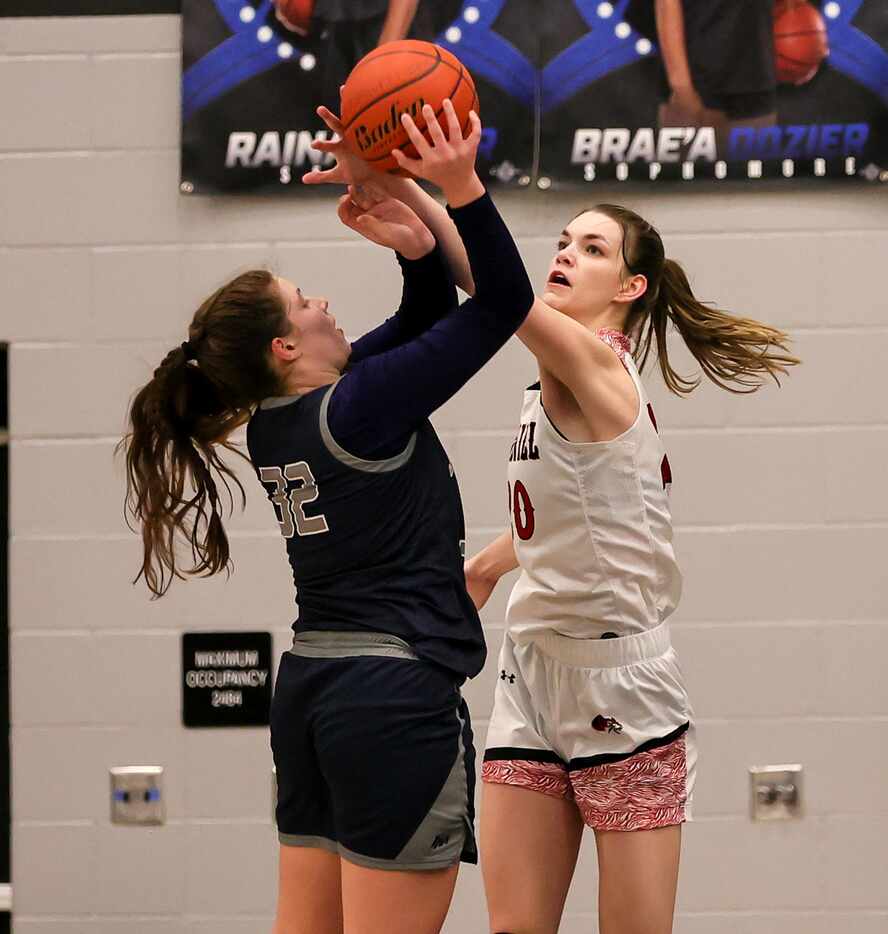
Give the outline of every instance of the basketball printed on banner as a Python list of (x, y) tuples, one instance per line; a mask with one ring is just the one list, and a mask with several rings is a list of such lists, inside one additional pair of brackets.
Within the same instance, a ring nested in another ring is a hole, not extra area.
[(805, 0), (778, 0), (774, 10), (774, 41), (777, 79), (782, 83), (801, 85), (812, 79), (829, 52), (827, 31), (821, 12)]
[(470, 126), (469, 113), (479, 111), (479, 104), (474, 82), (468, 71), (451, 52), (432, 43), (416, 40), (402, 40), (384, 44), (361, 59), (352, 70), (342, 90), (341, 111), (344, 138), (350, 149), (378, 170), (395, 174), (404, 174), (390, 152), (396, 148), (412, 159), (418, 156), (401, 122), (401, 116), (407, 112), (425, 134), (425, 121), (421, 111), (425, 104), (431, 105), (440, 121), (443, 115), (443, 100), (450, 98), (465, 136)]
[(304, 36), (311, 32), (312, 18), (314, 12), (315, 0), (275, 0), (275, 8), (276, 18), (287, 28), (292, 31)]

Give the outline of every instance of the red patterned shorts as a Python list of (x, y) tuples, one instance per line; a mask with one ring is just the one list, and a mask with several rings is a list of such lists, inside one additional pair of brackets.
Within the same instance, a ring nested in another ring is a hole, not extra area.
[(484, 782), (514, 785), (576, 802), (587, 826), (603, 830), (646, 830), (678, 824), (690, 819), (690, 805), (695, 774), (696, 750), (693, 717), (666, 624), (640, 635), (606, 640), (573, 640), (554, 633), (520, 646), (506, 634), (498, 666), (500, 670), (482, 774)]

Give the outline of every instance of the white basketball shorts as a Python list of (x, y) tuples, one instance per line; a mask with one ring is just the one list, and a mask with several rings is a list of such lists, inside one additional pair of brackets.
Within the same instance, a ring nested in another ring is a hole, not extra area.
[(551, 632), (517, 646), (507, 631), (498, 664), (499, 672), (482, 773), (484, 782), (515, 785), (575, 801), (587, 826), (602, 830), (649, 830), (689, 821), (696, 762), (694, 718), (666, 623), (637, 635), (589, 640), (573, 639)]

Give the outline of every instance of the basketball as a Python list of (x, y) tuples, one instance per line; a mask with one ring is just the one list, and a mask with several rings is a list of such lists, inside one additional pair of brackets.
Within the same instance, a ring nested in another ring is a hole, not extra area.
[[(421, 107), (425, 104), (431, 105), (440, 121), (443, 113), (442, 106), (444, 99), (451, 98), (464, 135), (468, 132), (470, 111), (480, 109), (472, 76), (452, 53), (432, 43), (415, 40), (403, 40), (384, 44), (367, 55), (356, 64), (342, 89), (341, 110), (344, 138), (349, 148), (379, 171), (404, 174), (391, 154), (392, 149), (401, 149), (409, 158), (418, 158), (415, 148), (410, 142), (401, 121), (401, 115), (408, 112), (422, 132), (426, 129)], [(446, 122), (442, 127), (447, 134)]]
[(777, 78), (779, 82), (797, 85), (805, 84), (813, 77), (829, 51), (827, 33), (820, 11), (804, 0), (783, 0), (774, 7), (774, 36)]
[(291, 30), (301, 35), (307, 35), (310, 31), (315, 0), (275, 0), (276, 14), (278, 20)]

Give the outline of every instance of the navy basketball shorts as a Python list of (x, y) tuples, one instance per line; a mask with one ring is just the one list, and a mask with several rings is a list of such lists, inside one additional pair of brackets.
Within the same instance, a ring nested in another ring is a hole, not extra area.
[(514, 785), (575, 802), (587, 826), (599, 830), (635, 831), (655, 829), (690, 821), (697, 756), (694, 719), (666, 622), (647, 632), (612, 639), (573, 639), (551, 631), (519, 645), (506, 633), (499, 661), (499, 671), (481, 779), (486, 783)]
[(271, 710), (271, 741), (278, 783), (276, 817), (281, 845), (322, 848), (364, 867), (394, 870), (432, 870), (477, 860), (474, 826), (475, 755), (468, 709), (460, 694), (454, 674), (418, 658), (406, 642), (388, 634), (347, 632), (308, 632), (296, 634), (293, 647), (282, 655)]

